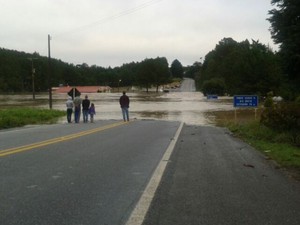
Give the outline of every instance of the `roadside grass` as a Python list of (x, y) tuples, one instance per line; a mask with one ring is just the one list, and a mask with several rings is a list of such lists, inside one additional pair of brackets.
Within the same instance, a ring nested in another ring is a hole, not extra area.
[(271, 159), (277, 162), (281, 167), (285, 168), (290, 171), (295, 178), (300, 179), (300, 146), (295, 141), (292, 133), (286, 132), (277, 132), (261, 124), (259, 121), (260, 112), (256, 120), (253, 115), (253, 110), (245, 110), (239, 112), (239, 117), (237, 121), (234, 117), (234, 112), (220, 112), (214, 113), (215, 121), (216, 125), (228, 128), (235, 136), (241, 139), (265, 155), (267, 159)]
[(0, 110), (0, 129), (5, 129), (10, 128), (19, 127), (31, 124), (47, 124), (56, 123), (58, 120), (60, 118), (66, 114), (64, 111), (56, 110), (43, 109), (33, 108), (25, 108), (21, 107), (19, 108), (14, 108), (4, 109)]
[(244, 123), (243, 124), (227, 123), (225, 126), (234, 134), (245, 141), (256, 149), (262, 152), (267, 156), (274, 160), (279, 164), (284, 167), (294, 169), (300, 170), (300, 148), (293, 144), (292, 139), (292, 134), (286, 133), (279, 133), (272, 130), (262, 125), (257, 121), (252, 122)]

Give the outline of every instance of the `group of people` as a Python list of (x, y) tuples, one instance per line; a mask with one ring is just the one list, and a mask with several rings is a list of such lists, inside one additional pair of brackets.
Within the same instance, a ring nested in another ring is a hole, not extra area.
[[(93, 123), (94, 121), (94, 116), (96, 113), (95, 107), (94, 103), (91, 103), (86, 94), (84, 101), (80, 97), (80, 96), (75, 97), (73, 101), (72, 97), (68, 97), (68, 99), (66, 103), (67, 111), (67, 121), (68, 123), (72, 123), (72, 115), (74, 110), (74, 119), (75, 123), (79, 123), (81, 114), (81, 108), (82, 110), (83, 118), (83, 122), (86, 123), (89, 121), (89, 115), (90, 117), (90, 122)], [(129, 121), (129, 105), (130, 101), (128, 95), (127, 97), (126, 92), (123, 92), (123, 95), (121, 96), (119, 100), (120, 106), (122, 110), (123, 120), (125, 121)]]
[(66, 103), (67, 111), (67, 119), (68, 123), (71, 123), (72, 121), (72, 115), (74, 110), (74, 119), (75, 123), (79, 123), (81, 114), (81, 109), (82, 107), (83, 121), (85, 123), (89, 122), (88, 121), (88, 117), (90, 116), (90, 122), (94, 123), (94, 115), (96, 114), (95, 107), (94, 103), (91, 103), (87, 95), (86, 95), (84, 100), (81, 99), (80, 96), (76, 96), (73, 102), (72, 97), (68, 97), (68, 99)]

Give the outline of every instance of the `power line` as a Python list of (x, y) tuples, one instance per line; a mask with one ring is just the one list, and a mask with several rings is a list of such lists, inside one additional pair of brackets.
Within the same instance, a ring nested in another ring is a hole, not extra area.
[(99, 20), (86, 25), (81, 26), (70, 30), (66, 32), (61, 33), (55, 36), (58, 37), (63, 36), (68, 34), (82, 31), (90, 28), (96, 26), (103, 24), (127, 15), (132, 14), (145, 8), (151, 6), (160, 2), (164, 0), (152, 0), (147, 2), (146, 2), (137, 6), (136, 7), (125, 10), (113, 15), (106, 17), (103, 18)]

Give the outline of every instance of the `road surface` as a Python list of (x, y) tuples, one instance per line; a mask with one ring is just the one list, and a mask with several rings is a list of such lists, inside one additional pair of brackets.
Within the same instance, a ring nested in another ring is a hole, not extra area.
[[(18, 225), (46, 224), (99, 225), (151, 225), (176, 225), (187, 224), (192, 225), (239, 224), (250, 225), (254, 224), (291, 225), (299, 224), (300, 193), (299, 183), (287, 176), (259, 153), (246, 144), (231, 136), (229, 132), (221, 128), (185, 125), (177, 140), (175, 135), (180, 126), (179, 122), (151, 121), (135, 121), (128, 123), (113, 121), (99, 121), (94, 124), (61, 124), (15, 129), (0, 132), (0, 200), (0, 224)], [(148, 190), (158, 167), (162, 162), (167, 166), (157, 190), (153, 192), (154, 199), (149, 199)], [(174, 151), (169, 159), (163, 157), (174, 140)], [(141, 199), (147, 198), (149, 205), (145, 205)]]
[(235, 138), (225, 129), (213, 127), (197, 126), (185, 126), (182, 130), (161, 182), (143, 225), (218, 225), (295, 225), (300, 224), (300, 187), (299, 183), (279, 169), (275, 164), (245, 143)]
[(192, 92), (196, 91), (195, 82), (194, 80), (189, 78), (185, 78), (182, 83), (180, 89), (181, 92)]
[(0, 224), (7, 225), (55, 225), (80, 225), (84, 224), (89, 225), (97, 224), (106, 225), (113, 225), (124, 224), (141, 195), (165, 151), (173, 138), (179, 126), (179, 122), (136, 121), (131, 123), (126, 123), (114, 121), (99, 121), (93, 124), (61, 124), (8, 130), (10, 131), (0, 131)]

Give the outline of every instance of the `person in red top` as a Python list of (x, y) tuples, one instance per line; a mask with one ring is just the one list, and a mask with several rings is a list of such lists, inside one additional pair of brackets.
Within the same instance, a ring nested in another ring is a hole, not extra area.
[(128, 96), (127, 96), (125, 91), (124, 91), (122, 96), (120, 97), (119, 102), (122, 110), (123, 120), (125, 121), (129, 121), (129, 105), (130, 101)]

